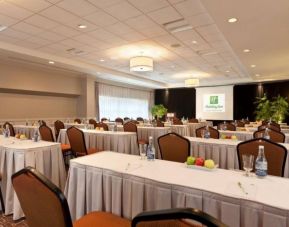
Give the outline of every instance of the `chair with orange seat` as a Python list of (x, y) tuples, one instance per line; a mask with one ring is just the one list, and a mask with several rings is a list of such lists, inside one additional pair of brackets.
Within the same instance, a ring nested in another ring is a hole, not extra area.
[(98, 122), (97, 124), (96, 122), (95, 128), (99, 127), (97, 128), (103, 128), (104, 131), (108, 131), (109, 130), (108, 125), (103, 122)]
[[(254, 159), (255, 161), (258, 155), (258, 148), (260, 145), (264, 146), (264, 150), (265, 156), (267, 160), (268, 166), (268, 174), (271, 175), (277, 176), (284, 177), (284, 173), (285, 165), (287, 154), (287, 149), (283, 146), (279, 144), (263, 138), (257, 138), (250, 140), (239, 143), (237, 147), (237, 153), (239, 165), (239, 167), (242, 171), (243, 167), (242, 155), (254, 155)], [(255, 167), (253, 170), (254, 171)]]
[(138, 144), (148, 144), (148, 141), (143, 139), (138, 139), (137, 127), (135, 123), (131, 121), (128, 122), (123, 125), (124, 132), (135, 132), (137, 136), (137, 140)]
[(56, 141), (58, 137), (61, 129), (65, 129), (65, 126), (63, 122), (59, 120), (58, 120), (54, 122), (54, 126), (56, 139)]
[(124, 123), (123, 119), (121, 118), (117, 118), (116, 117), (115, 122), (120, 124), (123, 125)]
[(176, 133), (168, 133), (158, 138), (158, 143), (160, 150), (161, 158), (164, 160), (179, 162), (185, 162), (190, 154), (190, 141)]
[(73, 126), (67, 129), (67, 137), (68, 137), (72, 152), (73, 152), (76, 157), (81, 156), (92, 154), (100, 151), (100, 149), (95, 148), (91, 148), (87, 149), (86, 147), (84, 135), (83, 131)]
[[(285, 134), (279, 131), (275, 131), (274, 129), (268, 129), (268, 133), (270, 137), (270, 140), (276, 143), (284, 143), (285, 141)], [(254, 138), (261, 138), (263, 137), (266, 130), (267, 129), (262, 129), (264, 130), (255, 131), (253, 135)]]
[(71, 217), (67, 201), (60, 189), (58, 188), (44, 176), (32, 167), (27, 167), (12, 175), (12, 183), (17, 196), (26, 218), (29, 227), (87, 227), (91, 226), (110, 227), (130, 227), (131, 222), (128, 220), (107, 212), (92, 212), (86, 215), (72, 223)]
[[(45, 125), (43, 125), (39, 127), (39, 132), (42, 140), (51, 142), (55, 142), (53, 135), (52, 129), (49, 127)], [(64, 158), (65, 157), (71, 154), (71, 152), (70, 154), (71, 149), (70, 145), (66, 144), (61, 144), (61, 147)]]
[(192, 118), (190, 120), (189, 118), (189, 123), (198, 123), (199, 122), (198, 119)]
[[(219, 139), (219, 131), (212, 127), (208, 127), (210, 134), (210, 138)], [(200, 137), (201, 139), (202, 135), (202, 131), (206, 130), (206, 126), (202, 127), (201, 127), (197, 129), (196, 130), (196, 137)]]
[(4, 130), (5, 129), (8, 127), (10, 132), (10, 136), (13, 137), (15, 137), (15, 132), (14, 128), (12, 124), (8, 122), (5, 122), (3, 126)]

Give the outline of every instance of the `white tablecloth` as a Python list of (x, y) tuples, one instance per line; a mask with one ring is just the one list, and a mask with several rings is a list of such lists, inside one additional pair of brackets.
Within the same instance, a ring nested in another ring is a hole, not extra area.
[(80, 123), (82, 124), (74, 123), (64, 123), (64, 125), (66, 129), (73, 126), (81, 129), (85, 129), (86, 126), (87, 128), (88, 129), (94, 129), (94, 125), (90, 124), (84, 124)]
[[(239, 169), (237, 153), (237, 146), (241, 141), (232, 140), (228, 139), (208, 139), (193, 137), (187, 137), (191, 143), (191, 155), (198, 157), (201, 157), (207, 159), (213, 159), (215, 163), (219, 165), (220, 168), (225, 169)], [(287, 149), (288, 153), (285, 166), (284, 175), (287, 179), (289, 176), (289, 144), (286, 143), (282, 144)]]
[[(39, 129), (39, 126), (33, 126), (19, 125), (15, 125), (14, 127), (13, 125), (16, 134), (20, 133), (21, 134), (25, 134), (27, 138), (31, 139), (32, 138), (33, 138), (35, 131)], [(55, 141), (55, 132), (54, 127), (49, 127), (53, 130), (52, 131), (54, 138)]]
[[(96, 148), (104, 150), (109, 150), (122, 153), (133, 154), (139, 154), (136, 133), (128, 132), (119, 132), (105, 131), (87, 130), (81, 129), (84, 133), (86, 145), (87, 148)], [(69, 144), (69, 141), (66, 133), (66, 129), (61, 129), (60, 132), (58, 139), (58, 142), (62, 143)]]
[(177, 133), (182, 136), (190, 136), (190, 129), (188, 125), (173, 125), (168, 127), (172, 128), (171, 129), (171, 132), (173, 132)]
[[(204, 211), (219, 219), (230, 227), (252, 227), (256, 226), (271, 227), (288, 227), (289, 219), (289, 199), (288, 195), (289, 185), (288, 179), (269, 176), (263, 179), (252, 177), (245, 177), (243, 172), (231, 171), (219, 169), (211, 172), (186, 168), (182, 163), (171, 162), (160, 160), (150, 162), (142, 160), (137, 156), (120, 154), (112, 152), (102, 152), (97, 154), (72, 160), (65, 191), (73, 221), (91, 211), (100, 210), (110, 212), (130, 219), (142, 211), (174, 208), (179, 207), (193, 207)], [(238, 186), (239, 182), (245, 191)]]
[(52, 181), (52, 182), (63, 190), (65, 185), (66, 177), (66, 173), (62, 153), (60, 144), (42, 141), (36, 142), (29, 140), (20, 140), (12, 137), (6, 138), (0, 135), (0, 170), (2, 174), (2, 182), (1, 186), (6, 210), (5, 211), (6, 215), (13, 213), (13, 219), (15, 220), (22, 217), (23, 213), (18, 200), (14, 192), (11, 180), (11, 176), (16, 172), (28, 166), (34, 167)]
[(189, 126), (190, 136), (192, 137), (196, 137), (196, 129), (209, 125), (207, 126), (213, 126), (213, 123), (209, 121), (207, 122), (191, 123), (187, 123), (188, 128)]

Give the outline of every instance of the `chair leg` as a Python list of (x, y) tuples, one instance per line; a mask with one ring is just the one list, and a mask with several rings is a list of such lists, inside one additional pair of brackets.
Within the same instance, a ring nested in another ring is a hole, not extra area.
[(3, 213), (4, 215), (5, 213), (5, 207), (3, 197), (1, 187), (0, 189), (0, 201)]

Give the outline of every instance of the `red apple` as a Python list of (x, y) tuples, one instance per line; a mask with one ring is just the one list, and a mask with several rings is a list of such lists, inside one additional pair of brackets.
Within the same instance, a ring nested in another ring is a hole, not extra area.
[(204, 159), (202, 158), (197, 158), (195, 162), (195, 165), (202, 166), (204, 165)]

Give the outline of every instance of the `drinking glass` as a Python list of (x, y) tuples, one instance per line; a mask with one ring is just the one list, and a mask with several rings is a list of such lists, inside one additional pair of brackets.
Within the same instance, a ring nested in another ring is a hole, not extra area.
[(254, 156), (252, 155), (242, 155), (243, 164), (243, 168), (245, 171), (245, 176), (249, 176), (250, 172), (253, 170), (253, 166)]
[(145, 144), (140, 144), (139, 146), (140, 152), (141, 160), (145, 160), (146, 156), (146, 151), (147, 145)]
[(201, 130), (201, 137), (204, 138), (205, 136), (205, 130)]

